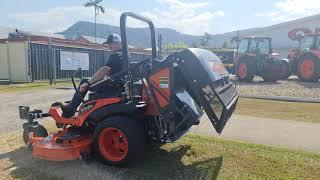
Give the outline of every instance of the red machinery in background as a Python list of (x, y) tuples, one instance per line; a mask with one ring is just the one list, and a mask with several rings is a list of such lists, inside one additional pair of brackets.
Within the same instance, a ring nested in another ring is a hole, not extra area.
[(288, 58), (290, 62), (292, 73), (297, 75), (302, 81), (313, 82), (317, 81), (320, 77), (320, 29), (318, 28), (313, 32), (306, 28), (297, 28), (292, 30), (288, 34), (289, 38), (294, 41), (298, 41), (299, 45), (298, 49), (292, 49), (288, 54)]
[(276, 81), (282, 79), (286, 79), (289, 75), (290, 70), (289, 69), (289, 64), (287, 60), (278, 58), (278, 54), (274, 53), (272, 49), (272, 39), (269, 37), (263, 37), (251, 36), (249, 37), (245, 37), (240, 39), (238, 43), (238, 56), (236, 68), (236, 72), (239, 81), (251, 82), (256, 75), (262, 77), (266, 81)]

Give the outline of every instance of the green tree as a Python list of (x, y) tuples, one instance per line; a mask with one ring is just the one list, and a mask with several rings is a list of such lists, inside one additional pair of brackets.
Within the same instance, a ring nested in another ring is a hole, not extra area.
[(229, 45), (227, 41), (225, 41), (222, 46), (222, 48), (229, 48)]
[(200, 41), (200, 45), (204, 48), (208, 48), (209, 44), (209, 42), (212, 38), (211, 39), (211, 35), (206, 32), (205, 32), (203, 36), (201, 36)]
[(173, 43), (173, 44), (171, 43), (164, 45), (163, 48), (168, 50), (172, 50), (183, 49), (188, 47), (186, 43), (180, 41), (180, 42)]
[(185, 44), (185, 43), (180, 41), (180, 42), (175, 43), (175, 48), (177, 49), (181, 49), (188, 48), (187, 44)]
[(164, 45), (163, 48), (169, 50), (174, 49), (174, 45), (171, 43)]
[(96, 21), (97, 17), (101, 11), (101, 13), (105, 13), (105, 8), (103, 6), (99, 5), (103, 0), (90, 0), (90, 1), (85, 3), (84, 6), (85, 7), (94, 7), (95, 13), (95, 43), (96, 41)]

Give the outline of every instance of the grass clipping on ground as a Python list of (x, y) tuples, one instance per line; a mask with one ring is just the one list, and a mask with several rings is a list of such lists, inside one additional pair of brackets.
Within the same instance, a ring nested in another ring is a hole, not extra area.
[(302, 121), (309, 122), (320, 123), (320, 112), (319, 114), (320, 107), (320, 103), (310, 103), (288, 102), (278, 101), (266, 100), (250, 99), (244, 98), (240, 98), (238, 105), (236, 109), (236, 114), (251, 116), (256, 117), (275, 119), (284, 120), (289, 120)]
[(145, 155), (145, 159), (138, 163), (129, 167), (121, 168), (103, 165), (94, 160), (89, 161), (51, 162), (42, 160), (38, 160), (31, 157), (31, 153), (22, 146), (21, 134), (14, 134), (0, 139), (0, 177), (4, 179), (101, 179), (102, 176), (105, 179), (111, 178), (116, 179), (175, 179), (223, 179), (227, 178), (256, 179), (266, 178), (277, 179), (299, 178), (304, 179), (316, 179), (320, 177), (320, 154), (285, 149), (252, 144), (193, 135), (186, 136), (176, 143), (150, 147)]

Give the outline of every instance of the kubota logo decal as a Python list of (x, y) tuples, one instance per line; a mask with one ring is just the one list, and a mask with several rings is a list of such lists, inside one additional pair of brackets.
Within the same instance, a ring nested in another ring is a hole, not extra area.
[(91, 111), (89, 110), (93, 109), (94, 105), (95, 107), (95, 102), (87, 104), (85, 104), (82, 106), (81, 107), (79, 111), (79, 115), (86, 114), (84, 113)]

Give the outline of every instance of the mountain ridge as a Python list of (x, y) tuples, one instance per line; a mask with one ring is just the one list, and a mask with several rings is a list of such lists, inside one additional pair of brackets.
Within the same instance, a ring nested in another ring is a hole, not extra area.
[[(273, 48), (289, 48), (296, 47), (297, 43), (292, 41), (288, 38), (287, 33), (291, 30), (295, 28), (300, 28), (302, 27), (314, 30), (320, 26), (320, 14), (306, 17), (264, 27), (251, 28), (239, 31), (241, 36), (267, 36), (273, 38)], [(156, 28), (156, 35), (162, 34), (162, 43), (164, 44), (180, 42), (180, 41), (184, 42), (191, 47), (195, 44), (199, 47), (200, 36), (194, 35), (190, 35), (182, 33), (170, 28)], [(146, 35), (149, 34), (149, 28), (137, 28), (127, 27), (128, 42), (134, 46), (143, 48), (150, 47), (150, 37)], [(89, 22), (85, 21), (79, 21), (64, 31), (58, 34), (62, 34), (69, 38), (75, 37), (81, 35), (90, 36), (94, 36), (94, 23)], [(211, 35), (211, 39), (208, 46), (217, 48), (221, 47), (226, 42), (230, 43), (230, 38), (237, 35), (237, 31), (233, 31), (231, 32)], [(108, 34), (113, 33), (119, 33), (119, 27), (105, 24), (97, 24), (97, 37), (106, 38)]]

